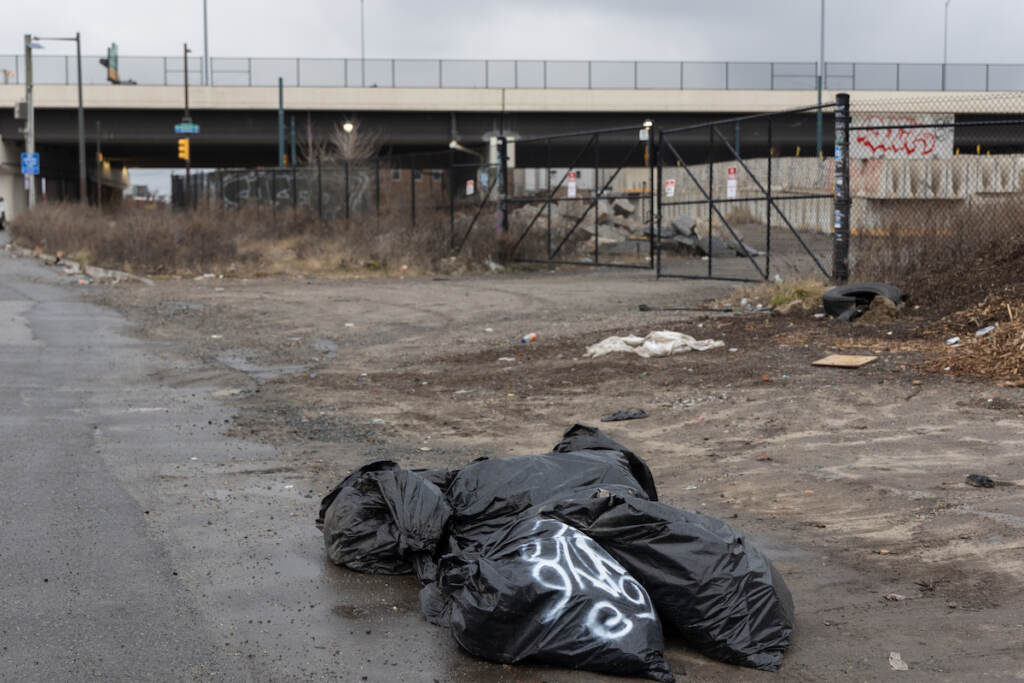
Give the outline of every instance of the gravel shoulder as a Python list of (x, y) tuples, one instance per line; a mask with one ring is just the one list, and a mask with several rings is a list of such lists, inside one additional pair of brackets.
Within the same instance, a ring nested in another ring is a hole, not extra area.
[[(289, 679), (288, 657), (303, 652), (301, 677), (364, 674), (370, 680), (588, 680), (588, 676), (556, 669), (495, 666), (464, 657), (446, 634), (418, 618), (414, 578), (360, 576), (328, 566), (313, 525), (319, 497), (353, 468), (371, 459), (392, 458), (405, 465), (457, 467), (476, 457), (545, 452), (574, 421), (597, 425), (602, 414), (642, 407), (649, 419), (600, 425), (648, 461), (665, 502), (721, 517), (762, 546), (784, 575), (797, 603), (798, 627), (778, 680), (878, 680), (890, 678), (889, 652), (900, 651), (910, 680), (1019, 679), (1024, 558), (1024, 464), (1020, 463), (1022, 390), (918, 371), (921, 358), (941, 343), (908, 324), (842, 325), (797, 312), (791, 315), (640, 312), (637, 306), (688, 308), (730, 292), (723, 282), (653, 280), (647, 273), (591, 270), (459, 277), (324, 281), (299, 279), (160, 281), (153, 287), (123, 284), (92, 289), (90, 299), (118, 309), (161, 361), (149, 381), (172, 392), (201, 392), (221, 407), (220, 430), (262, 450), (240, 501), (206, 473), (193, 484), (220, 495), (218, 506), (237, 519), (207, 539), (210, 554), (237, 542), (239, 525), (275, 514), (272, 541), (245, 544), (263, 573), (282, 572), (314, 584), (317, 597), (301, 615), (284, 605), (295, 595), (282, 591), (279, 608), (316, 638), (316, 649), (294, 644), (282, 652), (277, 677)], [(583, 360), (584, 347), (610, 334), (645, 333), (659, 328), (725, 341), (725, 348), (648, 360), (620, 355)], [(766, 674), (713, 663), (672, 641), (666, 656), (692, 680), (762, 680)], [(837, 351), (876, 353), (880, 360), (857, 371), (811, 367), (810, 361)], [(306, 497), (279, 507), (280, 474)], [(1001, 483), (992, 490), (968, 487), (964, 476), (977, 471)], [(254, 574), (246, 601), (272, 601)], [(169, 516), (194, 514), (183, 498), (165, 506)], [(152, 493), (164, 496), (182, 481), (154, 479)], [(249, 612), (235, 603), (230, 613), (241, 620)], [(538, 341), (522, 345), (520, 336), (536, 331)]]

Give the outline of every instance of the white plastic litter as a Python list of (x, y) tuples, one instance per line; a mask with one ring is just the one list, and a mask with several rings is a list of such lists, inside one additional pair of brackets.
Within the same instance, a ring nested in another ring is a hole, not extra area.
[(645, 338), (633, 335), (624, 337), (612, 336), (586, 348), (585, 358), (595, 358), (614, 352), (630, 352), (644, 358), (661, 357), (693, 350), (704, 351), (725, 346), (723, 341), (710, 339), (698, 340), (691, 336), (678, 332), (664, 330), (650, 332)]

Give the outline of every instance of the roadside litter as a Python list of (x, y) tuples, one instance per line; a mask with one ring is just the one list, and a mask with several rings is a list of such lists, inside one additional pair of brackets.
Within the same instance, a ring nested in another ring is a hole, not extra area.
[(596, 429), (575, 424), (548, 454), (477, 460), (458, 470), (404, 470), (391, 460), (372, 463), (355, 470), (322, 500), (318, 524), (322, 529), (329, 559), (352, 570), (385, 574), (415, 573), (423, 585), (420, 595), (421, 611), (429, 622), (448, 628), (458, 644), (473, 655), (504, 663), (528, 660), (611, 674), (641, 676), (666, 683), (675, 680), (664, 657), (663, 624), (703, 654), (725, 661), (770, 671), (778, 670), (793, 627), (793, 603), (786, 585), (765, 556), (722, 521), (659, 503), (652, 474), (642, 459)]
[(881, 283), (857, 283), (833, 287), (827, 290), (822, 297), (825, 313), (839, 320), (850, 321), (864, 314), (871, 306), (876, 297), (882, 297), (889, 302), (883, 308), (896, 310), (902, 307), (907, 298), (897, 286)]
[(630, 420), (637, 419), (643, 419), (650, 416), (642, 409), (634, 409), (632, 410), (618, 411), (605, 416), (600, 419), (601, 422), (609, 422)]
[(856, 355), (832, 354), (823, 358), (813, 361), (812, 365), (817, 366), (851, 368), (858, 368), (876, 361), (878, 356)]
[(971, 474), (966, 477), (966, 482), (969, 486), (984, 488), (995, 488), (995, 481), (986, 475), (978, 474)]
[(905, 671), (909, 670), (908, 665), (903, 661), (899, 652), (892, 651), (889, 655), (889, 664), (892, 669), (898, 671)]
[(691, 336), (678, 332), (663, 330), (650, 332), (645, 338), (633, 335), (624, 337), (612, 336), (588, 347), (584, 357), (595, 358), (614, 352), (626, 352), (633, 353), (643, 358), (661, 357), (693, 350), (702, 351), (725, 346), (723, 341), (710, 339), (698, 340)]
[(537, 333), (529, 333), (525, 335), (520, 339), (520, 343), (526, 343), (536, 341), (538, 337)]

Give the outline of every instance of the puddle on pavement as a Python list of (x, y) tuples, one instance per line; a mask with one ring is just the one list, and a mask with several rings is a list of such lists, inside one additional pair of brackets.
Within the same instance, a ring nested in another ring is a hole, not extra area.
[(234, 370), (245, 373), (260, 384), (286, 375), (302, 373), (308, 370), (309, 365), (261, 365), (251, 362), (242, 353), (235, 351), (229, 351), (216, 356), (217, 361)]

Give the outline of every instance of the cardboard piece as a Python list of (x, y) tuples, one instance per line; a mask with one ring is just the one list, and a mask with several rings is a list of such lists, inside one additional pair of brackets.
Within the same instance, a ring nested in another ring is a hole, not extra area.
[(812, 365), (819, 366), (849, 368), (858, 368), (871, 363), (877, 360), (877, 356), (833, 354), (812, 362)]

